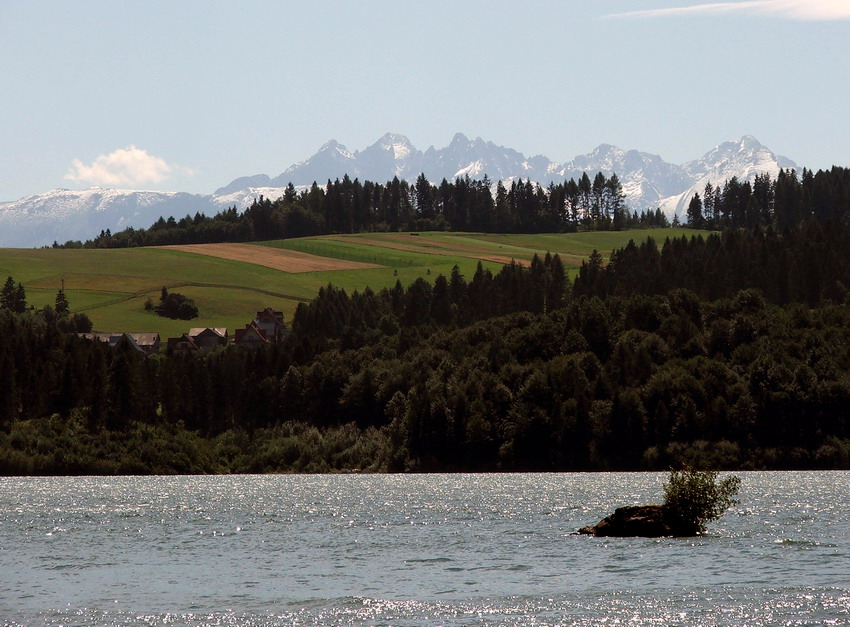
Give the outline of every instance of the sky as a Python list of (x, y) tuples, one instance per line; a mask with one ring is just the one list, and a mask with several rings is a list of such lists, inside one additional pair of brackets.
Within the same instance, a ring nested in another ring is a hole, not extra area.
[(238, 177), (262, 173), (275, 176), (334, 138), (352, 151), (365, 149), (387, 132), (405, 134), (418, 149), (446, 146), (457, 132), (563, 163), (604, 143), (657, 154), (675, 164), (698, 158), (718, 144), (751, 133), (770, 149), (814, 170), (850, 163), (850, 0), (768, 0), (697, 2), (688, 0), (414, 1), (191, 1), (0, 0), (0, 202), (59, 188), (82, 189), (92, 186), (210, 193)]

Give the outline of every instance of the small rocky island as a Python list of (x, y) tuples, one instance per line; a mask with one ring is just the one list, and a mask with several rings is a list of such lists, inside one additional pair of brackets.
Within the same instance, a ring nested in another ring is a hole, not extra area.
[(653, 537), (674, 536), (679, 537), (694, 536), (704, 532), (707, 523), (720, 517), (729, 507), (737, 502), (734, 498), (740, 486), (740, 478), (733, 476), (718, 481), (718, 471), (701, 471), (686, 469), (679, 471), (672, 471), (664, 488), (665, 498), (664, 504), (639, 505), (620, 507), (596, 524), (580, 528), (577, 533), (603, 537)]
[(646, 505), (625, 506), (617, 508), (614, 513), (606, 517), (594, 525), (589, 525), (579, 529), (577, 533), (592, 535), (599, 537), (654, 537), (692, 535), (676, 528), (675, 522), (666, 509), (664, 505), (651, 504)]

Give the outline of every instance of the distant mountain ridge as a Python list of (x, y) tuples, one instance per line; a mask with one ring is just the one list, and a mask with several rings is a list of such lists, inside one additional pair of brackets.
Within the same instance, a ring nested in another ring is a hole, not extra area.
[(479, 138), (472, 140), (458, 132), (446, 148), (419, 150), (404, 135), (387, 133), (370, 147), (352, 152), (335, 140), (328, 141), (314, 155), (291, 166), (275, 177), (264, 174), (240, 177), (209, 195), (196, 195), (179, 192), (92, 189), (80, 191), (56, 190), (0, 204), (0, 247), (31, 247), (66, 241), (91, 239), (103, 230), (117, 231), (127, 227), (147, 228), (161, 216), (178, 218), (199, 212), (211, 215), (230, 206), (247, 207), (259, 194), (275, 200), (289, 183), (300, 187), (348, 176), (383, 183), (396, 177), (412, 182), (422, 173), (434, 184), (466, 175), (479, 179), (487, 176), (493, 181), (532, 180), (542, 185), (601, 172), (607, 177), (616, 173), (622, 183), (629, 209), (640, 211), (660, 207), (669, 215), (682, 215), (694, 192), (702, 192), (708, 180), (717, 185), (733, 177), (751, 181), (760, 172), (774, 176), (783, 168), (796, 168), (794, 161), (776, 155), (750, 135), (718, 145), (700, 158), (681, 165), (670, 164), (657, 155), (605, 144), (566, 163), (557, 163), (541, 155), (526, 158), (522, 153)]
[(521, 153), (478, 138), (471, 140), (461, 133), (456, 134), (449, 145), (442, 149), (417, 150), (405, 136), (388, 133), (363, 151), (352, 152), (334, 140), (327, 142), (312, 157), (291, 166), (275, 178), (262, 175), (240, 178), (217, 190), (214, 195), (223, 196), (252, 187), (274, 188), (289, 185), (303, 186), (344, 177), (383, 182), (396, 176), (412, 183), (421, 172), (433, 183), (468, 175), (472, 178), (482, 178), (485, 174), (494, 182), (501, 180), (507, 184), (516, 179), (530, 179), (544, 185), (570, 178), (578, 179), (586, 171), (591, 177), (599, 171), (607, 176), (616, 173), (622, 183), (628, 204), (632, 209), (640, 211), (661, 206), (668, 214), (681, 213), (679, 205), (680, 196), (692, 197), (694, 191), (702, 191), (709, 178), (715, 185), (736, 176), (741, 180), (752, 180), (760, 171), (775, 176), (781, 168), (797, 168), (793, 161), (773, 153), (748, 134), (736, 142), (726, 142), (715, 147), (701, 158), (682, 165), (671, 164), (654, 154), (602, 144), (589, 154), (578, 156), (568, 163), (557, 163), (541, 155), (527, 158)]

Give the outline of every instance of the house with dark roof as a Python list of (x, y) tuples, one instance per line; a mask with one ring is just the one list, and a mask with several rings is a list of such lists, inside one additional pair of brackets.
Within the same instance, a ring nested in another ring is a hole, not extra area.
[(113, 332), (91, 332), (77, 334), (88, 339), (100, 341), (106, 343), (112, 348), (117, 348), (123, 341), (127, 344), (134, 350), (149, 355), (158, 352), (161, 346), (161, 339), (159, 333)]
[(167, 350), (169, 354), (192, 354), (200, 352), (200, 347), (190, 335), (184, 332), (181, 337), (175, 338), (168, 338), (167, 343)]
[(253, 322), (263, 331), (268, 339), (273, 342), (282, 338), (287, 333), (287, 328), (284, 319), (283, 313), (268, 307), (263, 310), (258, 312)]
[(271, 341), (267, 336), (264, 330), (258, 325), (255, 320), (246, 325), (244, 329), (239, 329), (234, 332), (234, 345), (241, 348), (253, 350), (263, 346), (271, 345)]
[(143, 352), (148, 355), (159, 352), (161, 347), (161, 338), (159, 333), (141, 333), (131, 332), (126, 335), (132, 336), (136, 343)]
[(228, 334), (226, 328), (208, 328), (191, 328), (188, 335), (197, 345), (202, 353), (205, 354), (220, 346), (226, 346), (228, 342)]

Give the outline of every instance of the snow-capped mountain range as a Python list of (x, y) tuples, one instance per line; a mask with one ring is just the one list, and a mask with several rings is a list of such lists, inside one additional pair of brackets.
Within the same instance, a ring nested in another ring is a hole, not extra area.
[(607, 176), (616, 173), (622, 183), (629, 208), (639, 211), (659, 207), (670, 216), (683, 214), (693, 193), (702, 192), (707, 182), (718, 185), (733, 177), (751, 182), (759, 172), (776, 176), (780, 169), (798, 167), (792, 160), (776, 155), (751, 136), (720, 144), (700, 158), (681, 165), (670, 164), (657, 155), (602, 144), (589, 154), (578, 156), (568, 163), (557, 163), (541, 155), (528, 158), (516, 151), (478, 138), (471, 140), (459, 132), (446, 148), (418, 150), (402, 135), (388, 133), (364, 150), (352, 152), (334, 140), (327, 142), (314, 156), (293, 165), (274, 178), (261, 174), (238, 178), (207, 196), (176, 192), (122, 190), (94, 188), (82, 191), (56, 190), (0, 204), (0, 247), (31, 247), (72, 240), (89, 240), (103, 230), (118, 231), (126, 227), (147, 228), (160, 217), (194, 215), (197, 211), (211, 215), (230, 206), (247, 207), (259, 194), (275, 200), (289, 183), (299, 187), (344, 177), (383, 182), (398, 177), (412, 182), (422, 173), (434, 184), (466, 175), (479, 179), (487, 175), (493, 183), (529, 179), (545, 185), (571, 178), (578, 179), (585, 171), (592, 179), (598, 171)]

